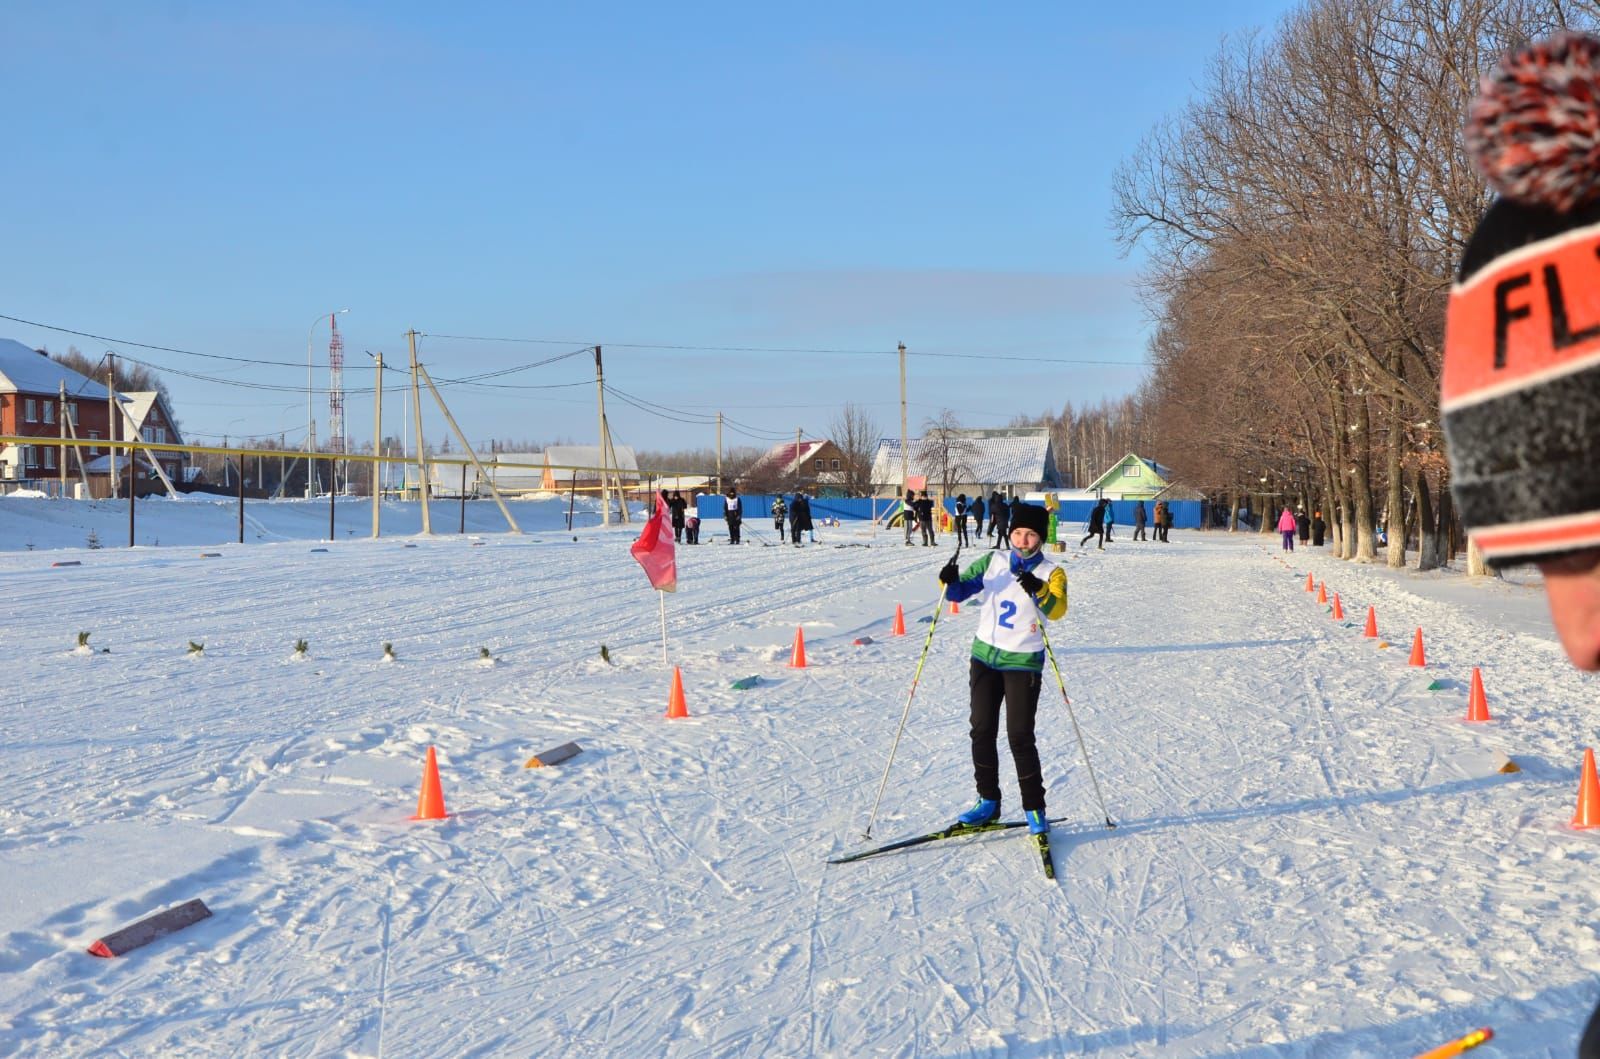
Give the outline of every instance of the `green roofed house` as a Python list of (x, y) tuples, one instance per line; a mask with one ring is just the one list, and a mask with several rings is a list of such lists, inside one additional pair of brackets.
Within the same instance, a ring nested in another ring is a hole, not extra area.
[(1171, 485), (1172, 471), (1154, 461), (1129, 453), (1087, 487), (1086, 492), (1122, 500), (1150, 500), (1159, 498)]

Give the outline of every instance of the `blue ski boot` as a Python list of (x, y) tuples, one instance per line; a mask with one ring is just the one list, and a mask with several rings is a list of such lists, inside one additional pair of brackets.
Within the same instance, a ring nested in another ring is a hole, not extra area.
[(1050, 830), (1049, 822), (1043, 809), (1029, 810), (1025, 812), (1029, 833), (1033, 835), (1047, 834)]
[(988, 824), (996, 820), (1000, 813), (1000, 801), (996, 799), (987, 799), (979, 797), (973, 807), (958, 817), (958, 824), (969, 827), (976, 827)]

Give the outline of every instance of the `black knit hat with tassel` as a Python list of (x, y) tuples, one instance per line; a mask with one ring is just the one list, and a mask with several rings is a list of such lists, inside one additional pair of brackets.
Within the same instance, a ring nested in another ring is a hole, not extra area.
[(1466, 147), (1489, 183), (1499, 194), (1468, 241), (1449, 303), (1441, 384), (1441, 408), (1451, 462), (1454, 495), (1462, 518), (1488, 564), (1502, 566), (1600, 546), (1600, 39), (1564, 32), (1509, 55), (1482, 82), (1465, 130)]

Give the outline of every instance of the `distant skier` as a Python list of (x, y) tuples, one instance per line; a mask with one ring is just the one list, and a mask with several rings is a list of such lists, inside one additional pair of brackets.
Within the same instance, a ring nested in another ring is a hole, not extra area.
[(1133, 539), (1137, 541), (1147, 540), (1146, 532), (1147, 515), (1143, 500), (1138, 500), (1134, 512), (1134, 521), (1135, 531)]
[(1303, 508), (1298, 508), (1295, 514), (1296, 526), (1298, 539), (1301, 545), (1305, 545), (1308, 542), (1310, 533), (1310, 522)]
[(996, 539), (993, 547), (997, 550), (1007, 546), (1008, 525), (1010, 510), (1006, 499), (996, 491), (991, 496), (991, 529)]
[(730, 538), (729, 543), (736, 545), (740, 543), (740, 532), (742, 520), (741, 502), (738, 496), (736, 487), (729, 487), (725, 497), (725, 518)]
[(790, 520), (793, 545), (801, 545), (801, 533), (812, 531), (813, 525), (809, 501), (804, 493), (796, 493), (790, 512)]
[(964, 547), (970, 544), (967, 531), (968, 507), (966, 495), (963, 493), (958, 495), (955, 504), (955, 526), (959, 545)]
[(1042, 507), (1016, 502), (1011, 505), (1009, 551), (1002, 554), (987, 552), (961, 572), (953, 559), (938, 574), (948, 600), (958, 602), (979, 596), (981, 604), (969, 667), (971, 751), (977, 795), (976, 803), (958, 818), (963, 825), (980, 826), (999, 818), (1001, 801), (997, 747), (1001, 702), (1005, 705), (1007, 739), (1016, 768), (1022, 804), (1031, 834), (1048, 832), (1045, 793), (1034, 728), (1045, 656), (1042, 622), (1061, 619), (1069, 610), (1066, 572), (1045, 558), (1040, 549), (1048, 524), (1048, 514)]
[(668, 503), (674, 535), (675, 542), (683, 542), (686, 524), (686, 510), (687, 504), (680, 491), (674, 490)]
[(1105, 503), (1104, 526), (1104, 542), (1109, 543), (1113, 542), (1112, 533), (1114, 518), (1114, 508), (1108, 498), (1103, 498)]
[(1294, 552), (1297, 528), (1294, 516), (1289, 507), (1285, 504), (1277, 522), (1277, 527), (1282, 539), (1281, 549), (1290, 552)]
[(905, 533), (905, 544), (910, 547), (914, 543), (912, 537), (917, 521), (915, 503), (916, 496), (915, 491), (908, 489), (902, 502), (903, 510), (902, 521)]
[(701, 521), (701, 504), (705, 495), (702, 491), (696, 490), (686, 511), (685, 532), (686, 543), (692, 545), (699, 544), (699, 532)]
[(1091, 537), (1098, 537), (1097, 549), (1103, 550), (1105, 539), (1105, 521), (1110, 502), (1107, 498), (1102, 497), (1091, 512), (1088, 522), (1088, 531), (1080, 541), (1079, 547), (1083, 547)]
[(984, 531), (985, 503), (980, 493), (974, 497), (969, 509), (975, 520), (973, 528), (973, 535), (981, 540), (985, 536)]
[(774, 522), (775, 530), (781, 542), (784, 535), (784, 526), (787, 509), (783, 497), (780, 495), (774, 498), (771, 507), (771, 512)]
[(934, 529), (934, 503), (927, 490), (924, 490), (915, 504), (924, 547), (937, 544)]
[(1317, 510), (1314, 514), (1311, 524), (1312, 545), (1319, 548), (1324, 546), (1327, 523), (1323, 518), (1321, 511)]

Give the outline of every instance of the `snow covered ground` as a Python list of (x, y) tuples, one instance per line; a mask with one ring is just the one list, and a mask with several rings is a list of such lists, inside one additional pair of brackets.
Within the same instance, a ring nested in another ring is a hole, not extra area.
[[(1038, 725), (1056, 831), (1054, 883), (1016, 831), (970, 837), (834, 867), (826, 859), (859, 848), (948, 554), (856, 526), (821, 531), (815, 548), (710, 545), (679, 550), (681, 591), (667, 599), (672, 661), (683, 668), (690, 718), (669, 721), (655, 595), (626, 551), (636, 529), (563, 531), (564, 508), (526, 505), (523, 537), (497, 532), (494, 505), (472, 505), (467, 536), (367, 538), (368, 508), (342, 504), (341, 539), (327, 543), (325, 506), (252, 504), (252, 544), (229, 544), (231, 508), (194, 502), (140, 505), (162, 546), (125, 549), (125, 508), (0, 499), (1, 636), (10, 675), (0, 699), (6, 787), (0, 818), (0, 1055), (1399, 1056), (1491, 1024), (1499, 1037), (1473, 1055), (1568, 1056), (1600, 988), (1598, 833), (1570, 830), (1579, 759), (1600, 718), (1600, 688), (1565, 663), (1534, 586), (1358, 567), (1302, 551), (1285, 563), (1263, 537), (1192, 533), (1067, 556), (1073, 607), (1052, 638), (1116, 830), (1106, 831), (1059, 692), (1048, 675)], [(964, 689), (972, 610), (941, 618), (873, 833), (882, 842), (941, 826), (972, 800)], [(96, 937), (196, 896), (215, 916), (117, 960), (84, 954)], [(448, 821), (412, 822), (426, 747), (437, 746)], [(1494, 723), (1462, 723), (1471, 666), (1482, 666)], [(1351, 627), (1334, 621), (1303, 589), (1307, 569), (1340, 593)], [(527, 757), (573, 739), (585, 752), (553, 768), (523, 769)], [(1406, 667), (1412, 629), (1422, 627), (1430, 667)], [(386, 533), (416, 532), (414, 509), (386, 511)], [(809, 668), (786, 668), (796, 626), (805, 629)], [(1360, 636), (1369, 603), (1390, 650)], [(888, 635), (895, 602), (905, 604), (910, 636)], [(1008, 817), (1020, 813), (1002, 739)], [(438, 505), (435, 528), (454, 528), (454, 505)], [(80, 630), (99, 653), (73, 654)], [(1524, 771), (1496, 772), (1502, 752)]]

